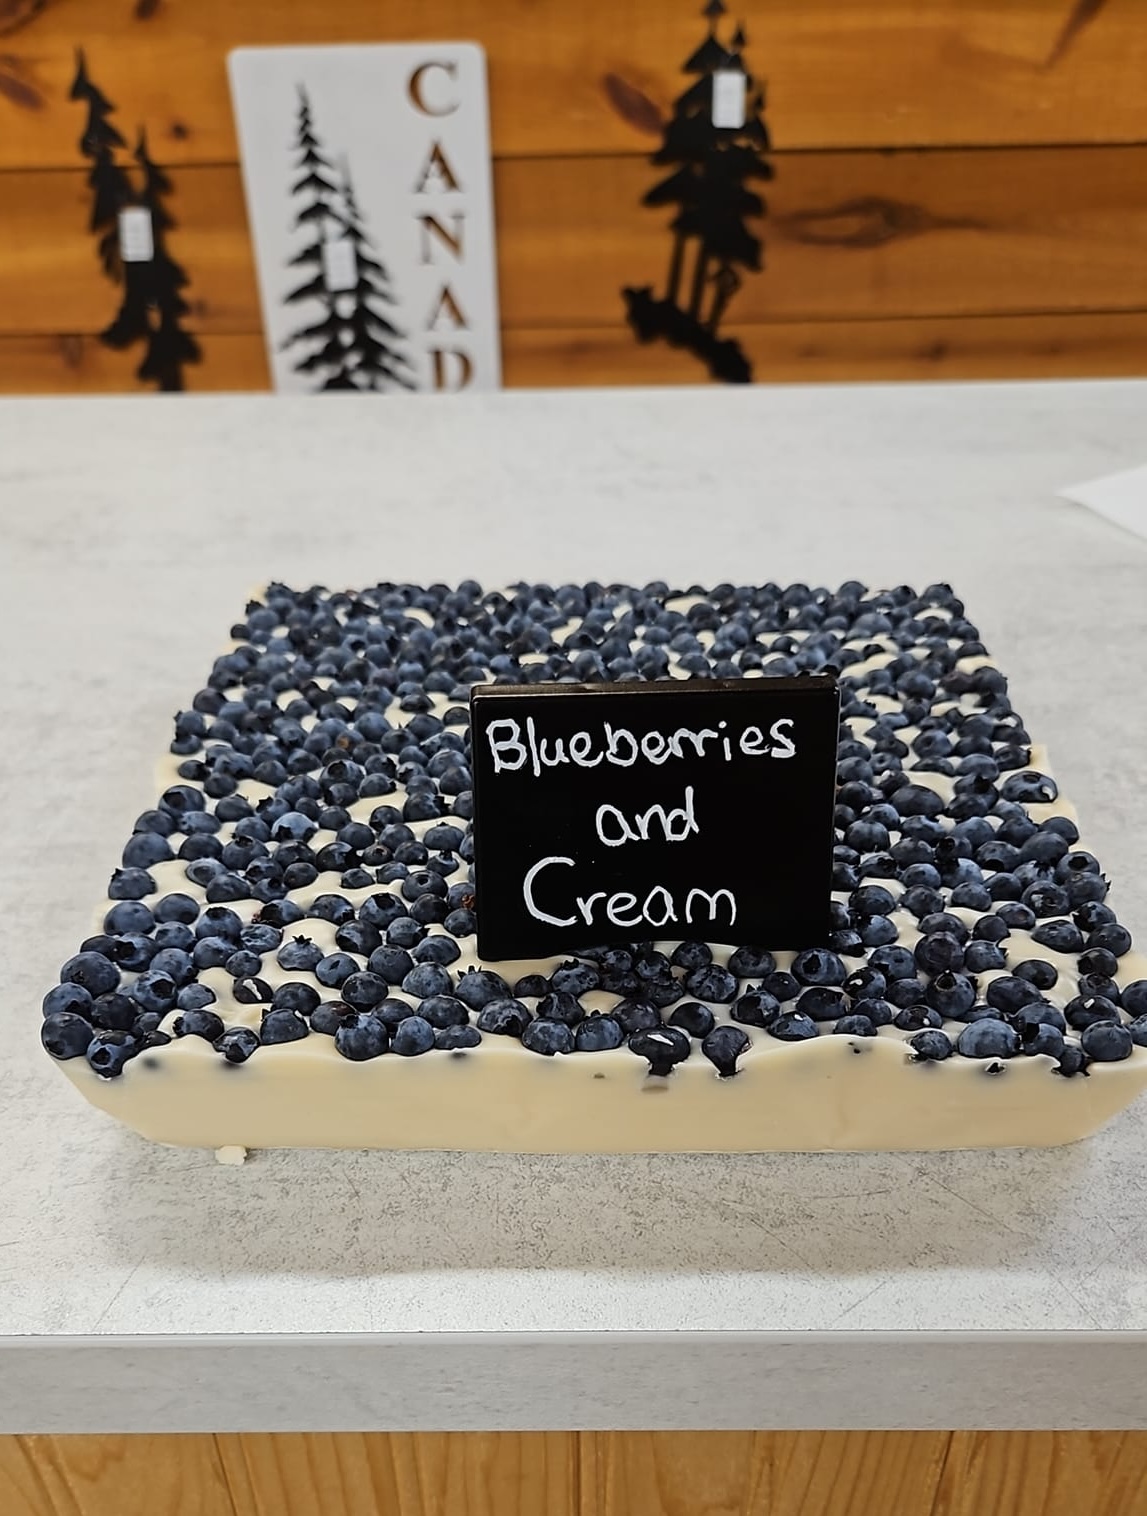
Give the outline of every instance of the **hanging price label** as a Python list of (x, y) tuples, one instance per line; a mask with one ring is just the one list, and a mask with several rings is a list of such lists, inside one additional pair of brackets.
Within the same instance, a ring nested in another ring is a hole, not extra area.
[(746, 114), (746, 95), (747, 79), (745, 74), (738, 70), (717, 70), (712, 77), (713, 90), (712, 101), (712, 124), (719, 129), (738, 129), (744, 125)]
[(353, 240), (344, 237), (323, 242), (322, 249), (324, 280), (328, 290), (335, 293), (353, 290), (358, 282), (357, 260)]
[(145, 207), (127, 207), (118, 212), (118, 236), (120, 253), (123, 263), (140, 263), (152, 261), (154, 256), (154, 241), (151, 214)]

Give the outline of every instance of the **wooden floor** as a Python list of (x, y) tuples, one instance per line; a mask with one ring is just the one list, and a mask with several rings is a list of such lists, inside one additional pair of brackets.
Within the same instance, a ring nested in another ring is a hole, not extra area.
[(0, 1511), (5, 1516), (1140, 1516), (1147, 1511), (1147, 1433), (811, 1432), (796, 1433), (627, 1433), (236, 1435), (0, 1438)]

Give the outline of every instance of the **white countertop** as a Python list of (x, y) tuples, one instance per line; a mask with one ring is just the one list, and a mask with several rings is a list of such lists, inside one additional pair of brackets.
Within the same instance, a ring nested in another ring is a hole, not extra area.
[(917, 1155), (594, 1157), (278, 1152), (226, 1169), (205, 1152), (154, 1147), (85, 1105), (39, 1051), (39, 1000), (81, 938), (135, 814), (151, 801), (151, 767), (253, 586), (268, 579), (349, 584), (382, 578), (780, 580), (953, 583), (1012, 682), (1011, 694), (1081, 812), (1130, 929), (1147, 942), (1147, 700), (1147, 543), (1054, 496), (1059, 487), (1145, 460), (1147, 382), (1046, 385), (512, 393), (463, 399), (192, 397), (0, 401), (0, 919), (5, 922), (0, 1030), (0, 1431), (360, 1427), (1147, 1426), (1147, 1101), (1087, 1143), (1063, 1150)]

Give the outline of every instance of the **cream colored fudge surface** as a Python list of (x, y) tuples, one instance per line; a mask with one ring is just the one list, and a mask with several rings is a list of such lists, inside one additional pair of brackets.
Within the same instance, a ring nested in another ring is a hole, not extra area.
[[(136, 1045), (117, 1077), (102, 1077), (85, 1056), (66, 1057), (59, 1066), (91, 1102), (154, 1140), (232, 1150), (279, 1146), (489, 1149), (535, 1151), (711, 1151), (897, 1149), (1058, 1144), (1086, 1136), (1147, 1086), (1147, 1048), (1132, 1043), (1127, 1057), (1094, 1060), (1071, 1078), (1049, 1054), (981, 1058), (955, 1052), (940, 1062), (918, 1056), (914, 1031), (881, 1024), (872, 1035), (836, 1034), (834, 1020), (822, 1021), (809, 1041), (783, 1041), (768, 1027), (741, 1023), (737, 1004), (704, 1002), (718, 1024), (738, 1025), (748, 1041), (731, 1077), (722, 1077), (695, 1037), (687, 1058), (662, 1077), (629, 1048), (541, 1056), (514, 1037), (485, 1032), (474, 1048), (350, 1061), (317, 1029), (297, 1041), (257, 1047), (245, 1062), (233, 1065), (202, 1036), (183, 1035), (182, 1011), (174, 1002), (162, 1011), (158, 1046)], [(864, 682), (901, 659), (945, 659), (952, 690), (936, 680), (926, 713), (955, 723), (982, 712), (994, 696), (976, 671), (995, 668), (940, 592), (916, 604), (910, 647), (896, 645), (897, 612), (867, 592), (835, 643), (847, 694), (866, 704), (844, 718), (853, 739), (871, 750), (875, 722), (921, 708), (878, 677), (870, 695)], [(662, 652), (657, 677), (691, 678), (699, 655), (720, 669), (723, 627), (749, 620), (699, 594), (602, 593), (596, 620), (554, 605), (540, 647), (512, 655), (518, 669), (548, 662), (547, 677), (569, 677), (584, 628)], [(1007, 964), (972, 976), (980, 1006), (992, 982), (1027, 960), (1043, 960), (1057, 975), (1041, 998), (1059, 1011), (1078, 1003), (1079, 951), (1057, 952), (1034, 939), (1031, 928), (1012, 927), (1002, 943)], [(387, 662), (361, 665), (368, 670), (433, 661), (424, 631), (452, 636), (422, 604), (394, 608)], [(777, 611), (774, 625), (739, 645), (762, 655), (735, 670), (752, 679), (822, 634)], [(287, 636), (298, 610), (274, 590), (252, 613), (255, 646), (289, 671), (296, 661)], [(219, 966), (196, 970), (225, 1026), (260, 1030), (268, 1002), (237, 998), (233, 974)], [(383, 714), (392, 728), (457, 709), (482, 660), (463, 649), (456, 689), (432, 689), (408, 711), (393, 699)], [(401, 893), (401, 880), (344, 886), (341, 872), (322, 872), (310, 882), (279, 893), (306, 913), (321, 895), (342, 895), (355, 909), (372, 896)], [(512, 989), (527, 974), (551, 975), (563, 960), (482, 962), (472, 934), (458, 934), (450, 980), (470, 968), (495, 969)], [(186, 857), (150, 864), (143, 905), (180, 893), (209, 908), (209, 890), (188, 877)], [(1023, 742), (1025, 762), (1004, 766), (994, 783), (1028, 770), (1048, 777), (1047, 799), (1022, 806), (1036, 826), (1075, 812), (1055, 791), (1044, 752)], [(950, 807), (961, 775), (913, 767), (920, 725), (896, 727), (906, 782), (927, 787)], [(340, 994), (307, 971), (280, 966), (281, 947), (261, 955), (259, 994), (272, 995), (284, 984), (309, 984), (328, 1003)], [(267, 722), (337, 681), (320, 672), (322, 642), (305, 676), (268, 694)], [(185, 767), (230, 749), (210, 734), (195, 752), (169, 755), (160, 767), (159, 790), (205, 782)], [(370, 626), (366, 599), (315, 597), (312, 605), (330, 636), (342, 629)], [(859, 882), (889, 889), (897, 946), (914, 949), (921, 924), (901, 903), (900, 878), (864, 875)], [(308, 916), (282, 930), (282, 944), (303, 935), (327, 955), (340, 951), (332, 921)], [(351, 820), (367, 823), (380, 804), (403, 810), (409, 793), (399, 778), (392, 792), (355, 799), (344, 807)], [(606, 1015), (636, 996), (598, 987), (579, 996), (585, 1016)], [(691, 642), (686, 652), (643, 636), (654, 607)], [(1119, 991), (1147, 977), (1147, 961), (1123, 950), (1112, 977)], [(998, 906), (951, 905), (951, 888), (940, 886), (944, 907), (970, 931)], [(245, 776), (233, 788), (254, 809), (273, 801), (278, 786)], [(348, 731), (373, 702), (367, 690), (334, 695)], [(249, 897), (225, 901), (242, 923), (258, 920), (268, 902)], [(841, 953), (847, 974), (865, 966), (871, 948)], [(306, 841), (312, 855), (336, 840), (336, 830), (320, 829)], [(391, 984), (387, 995), (418, 1014), (419, 997)], [(416, 839), (451, 816), (406, 822)], [(222, 691), (227, 700), (241, 700), (257, 674)], [(226, 847), (238, 822), (225, 820), (212, 835)], [(941, 1029), (955, 1045), (966, 1023), (947, 1020)], [(778, 972), (792, 969), (794, 953), (773, 953)], [(299, 720), (308, 733), (324, 718), (313, 708)], [(713, 944), (713, 963), (727, 966), (732, 949)], [(538, 995), (517, 996), (530, 1017), (538, 1015)], [(136, 976), (125, 971), (115, 993), (131, 995)], [(454, 936), (443, 922), (429, 922), (426, 936)], [(448, 884), (466, 880), (465, 861), (456, 859)], [(893, 620), (890, 630), (871, 629), (864, 616)], [(167, 841), (178, 854), (185, 836), (176, 828)], [(780, 1005), (781, 1016), (801, 1010), (800, 998)], [(993, 739), (991, 751), (1007, 756), (1013, 744)], [(490, 603), (471, 595), (477, 621)], [(676, 941), (653, 944), (671, 961)], [(741, 995), (760, 984), (758, 975), (738, 984)], [(852, 889), (837, 889), (833, 898), (847, 907)], [(114, 901), (97, 911), (97, 934)], [(1069, 852), (1085, 854), (1086, 840), (1074, 839)], [(1134, 1018), (1126, 1007), (1114, 1016), (1123, 1025)], [(525, 604), (515, 615), (537, 626)], [(455, 614), (452, 634), (471, 623)], [(351, 953), (364, 972), (369, 958)]]

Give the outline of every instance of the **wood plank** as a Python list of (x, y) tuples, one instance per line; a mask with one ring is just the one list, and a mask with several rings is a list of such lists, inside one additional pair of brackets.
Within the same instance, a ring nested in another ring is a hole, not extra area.
[(1014, 1516), (1130, 1516), (1147, 1508), (1147, 1432), (1113, 1433), (1072, 1432), (954, 1432), (938, 1494), (934, 1516), (984, 1516), (992, 1511)]
[[(748, 278), (729, 310), (735, 322), (1078, 310), (1143, 309), (1147, 303), (1147, 147), (790, 155), (781, 159), (765, 225), (766, 271)], [(621, 286), (661, 283), (669, 252), (668, 215), (639, 205), (653, 174), (644, 158), (516, 160), (498, 165), (495, 188), (499, 230), (499, 274), (504, 327), (609, 325), (622, 320)], [(118, 297), (100, 272), (86, 227), (87, 193), (79, 173), (39, 171), (0, 175), (5, 234), (0, 246), (0, 332), (98, 331), (111, 319)], [(232, 166), (178, 170), (172, 207), (179, 223), (169, 245), (191, 274), (192, 327), (210, 333), (250, 332), (261, 323), (238, 169)]]
[[(94, 79), (117, 105), (127, 133), (144, 123), (165, 162), (233, 161), (237, 153), (224, 64), (226, 52), (237, 45), (449, 39), (476, 39), (489, 51), (494, 149), (501, 156), (633, 151), (684, 86), (679, 67), (703, 36), (698, 0), (449, 0), (381, 6), (374, 0), (243, 0), (200, 0), (194, 5), (122, 4), (23, 6), (28, 21), (4, 36), (6, 87), (0, 95), (0, 165), (66, 166), (76, 161), (79, 109), (67, 100), (74, 43), (82, 36)], [(748, 65), (769, 81), (771, 127), (781, 148), (1147, 140), (1147, 20), (1141, 0), (1030, 0), (1008, 5), (965, 0), (755, 0), (736, 11), (748, 26)]]
[(219, 1452), (235, 1488), (252, 1491), (252, 1512), (262, 1516), (445, 1516), (578, 1516), (577, 1435), (572, 1433), (486, 1433), (346, 1434), (220, 1435)]
[(231, 1516), (254, 1516), (253, 1507), (234, 1501), (214, 1439), (211, 1435), (139, 1435), (127, 1436), (48, 1436), (0, 1437), (0, 1509), (4, 1516)]
[[(730, 328), (748, 354), (759, 382), (804, 382), (1115, 377), (1147, 376), (1147, 310), (1129, 313), (824, 322), (782, 322)], [(707, 381), (706, 370), (692, 355), (660, 344), (639, 345), (623, 325), (599, 328), (507, 331), (502, 345), (506, 387), (693, 384)], [(132, 376), (138, 356), (110, 352), (89, 335), (0, 336), (0, 393), (105, 393), (143, 391)], [(185, 370), (188, 390), (266, 390), (269, 382), (262, 337), (254, 333), (202, 336), (204, 362)]]
[[(891, 1516), (931, 1516), (949, 1433), (811, 1432), (672, 1433), (642, 1432), (582, 1434), (583, 1516)], [(993, 1508), (983, 1505), (980, 1516)]]

